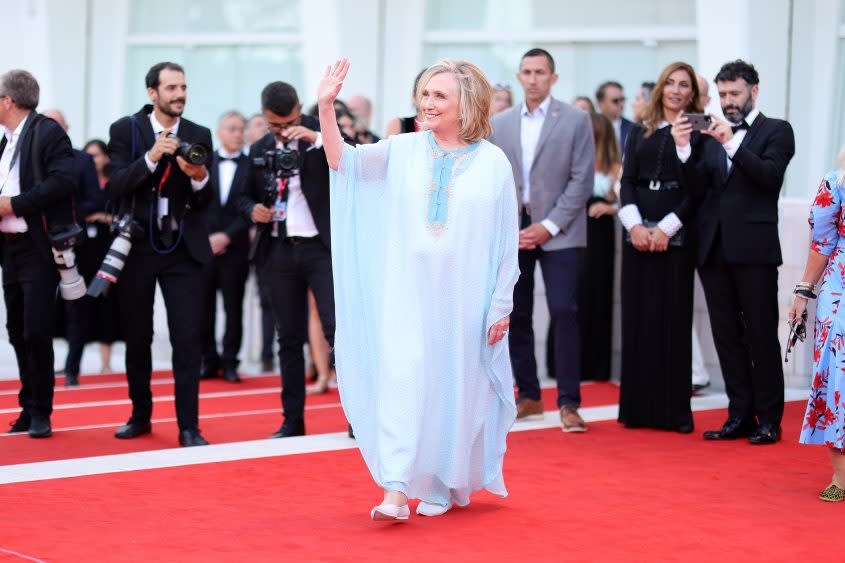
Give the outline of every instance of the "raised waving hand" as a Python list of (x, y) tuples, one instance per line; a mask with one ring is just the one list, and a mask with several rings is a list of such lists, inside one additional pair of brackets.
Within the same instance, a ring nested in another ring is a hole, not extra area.
[(329, 166), (332, 170), (337, 170), (343, 149), (344, 142), (339, 129), (337, 125), (333, 103), (341, 90), (345, 78), (350, 66), (349, 61), (345, 58), (337, 61), (326, 69), (326, 73), (319, 83), (317, 95), (323, 144)]

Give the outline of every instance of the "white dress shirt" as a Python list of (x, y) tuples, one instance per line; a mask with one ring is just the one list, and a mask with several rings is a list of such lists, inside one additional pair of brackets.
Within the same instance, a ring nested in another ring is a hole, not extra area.
[[(157, 139), (161, 133), (167, 128), (157, 120), (154, 111), (149, 114), (150, 120), (155, 138)], [(210, 175), (206, 174), (205, 178), (199, 182), (191, 178), (191, 185), (194, 192), (200, 191), (207, 183)], [(150, 160), (148, 151), (144, 156), (147, 166), (151, 173), (154, 173), (157, 167), (158, 163)], [(181, 120), (181, 118), (177, 118), (176, 122), (172, 128), (174, 133), (178, 136), (178, 131)]]
[[(524, 101), (522, 105), (520, 134), (521, 138), (523, 193), (522, 198), (523, 205), (530, 206), (530, 175), (535, 156), (540, 135), (552, 99), (548, 95), (533, 111), (529, 111)], [(559, 227), (550, 220), (545, 219), (540, 222), (553, 237), (559, 233)]]
[[(0, 195), (12, 197), (20, 194), (20, 166), (21, 156), (19, 155), (12, 166), (12, 159), (22, 131), (28, 119), (28, 114), (13, 131), (6, 130), (5, 135), (7, 142), (0, 163)], [(13, 215), (6, 215), (0, 221), (0, 232), (9, 233), (22, 233), (27, 231), (28, 227), (24, 218)]]
[[(237, 161), (228, 160), (218, 162), (220, 200), (221, 206), (225, 206), (227, 202), (237, 168)], [(221, 157), (226, 158), (238, 158), (243, 153), (229, 153), (221, 148), (218, 152)]]
[(621, 116), (612, 121), (613, 130), (614, 129), (617, 141), (624, 152), (624, 147), (622, 146), (621, 133), (622, 118)]
[[(301, 188), (300, 176), (298, 174), (289, 178), (287, 186), (288, 191), (287, 204), (286, 229), (288, 237), (313, 237), (319, 234), (306, 199)], [(299, 150), (299, 140), (292, 140), (285, 144), (278, 140), (276, 146), (279, 150), (284, 147), (293, 150)], [(320, 144), (315, 143), (308, 149), (321, 147), (321, 136), (317, 140)]]

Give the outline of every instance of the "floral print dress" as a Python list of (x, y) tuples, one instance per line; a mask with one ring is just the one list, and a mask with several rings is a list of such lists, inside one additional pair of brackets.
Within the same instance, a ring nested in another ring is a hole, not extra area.
[(819, 288), (815, 324), (813, 381), (799, 442), (806, 444), (818, 444), (839, 449), (845, 448), (845, 399), (842, 393), (845, 389), (845, 314), (845, 308), (840, 309), (845, 280), (845, 218), (842, 213), (845, 202), (845, 188), (839, 180), (840, 172), (829, 172), (822, 181), (812, 207), (809, 221), (812, 232), (811, 250), (829, 257)]

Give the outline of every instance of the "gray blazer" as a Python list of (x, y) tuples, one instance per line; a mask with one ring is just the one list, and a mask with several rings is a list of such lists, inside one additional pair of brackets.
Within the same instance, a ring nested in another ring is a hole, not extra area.
[[(532, 221), (538, 223), (547, 218), (560, 228), (560, 232), (541, 247), (545, 250), (554, 250), (586, 246), (586, 203), (593, 193), (595, 164), (594, 140), (590, 118), (586, 113), (558, 100), (552, 98), (539, 138), (530, 175), (530, 206)], [(492, 117), (493, 133), (489, 140), (504, 151), (512, 166), (520, 207), (522, 211), (523, 177), (521, 139), (521, 117), (522, 103)]]

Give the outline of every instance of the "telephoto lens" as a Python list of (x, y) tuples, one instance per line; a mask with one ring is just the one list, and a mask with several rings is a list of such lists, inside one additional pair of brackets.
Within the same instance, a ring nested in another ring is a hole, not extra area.
[(112, 243), (98, 271), (88, 289), (87, 295), (93, 297), (106, 296), (112, 287), (118, 280), (132, 247), (132, 237), (141, 235), (142, 230), (130, 214), (126, 214), (116, 223), (112, 225), (119, 233)]
[(49, 234), (52, 246), (53, 255), (61, 278), (59, 285), (61, 297), (68, 301), (79, 299), (86, 294), (86, 285), (84, 280), (78, 272), (74, 248), (80, 241), (82, 236), (82, 228), (75, 224), (71, 224), (52, 229)]

